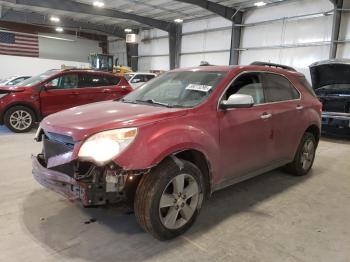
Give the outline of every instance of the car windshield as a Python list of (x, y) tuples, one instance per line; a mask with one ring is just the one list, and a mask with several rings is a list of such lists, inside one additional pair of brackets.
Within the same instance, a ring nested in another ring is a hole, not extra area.
[(36, 76), (31, 77), (27, 79), (20, 83), (21, 86), (25, 87), (29, 87), (41, 82), (54, 75), (58, 73), (60, 71), (56, 70), (50, 70), (46, 72)]
[(13, 79), (15, 79), (15, 77), (11, 77), (4, 79), (0, 80), (0, 85), (4, 85), (11, 81)]
[(182, 71), (180, 72), (170, 72), (163, 75), (148, 82), (138, 89), (126, 96), (122, 101), (128, 103), (141, 103), (171, 107), (193, 107), (201, 103), (206, 100), (219, 83), (225, 76), (227, 72), (205, 71)]

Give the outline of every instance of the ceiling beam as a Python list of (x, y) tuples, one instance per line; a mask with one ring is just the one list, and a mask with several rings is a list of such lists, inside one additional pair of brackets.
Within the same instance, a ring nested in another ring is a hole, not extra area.
[[(0, 21), (12, 22), (30, 24), (38, 25), (42, 26), (55, 27), (58, 25), (52, 22), (51, 22), (48, 16), (36, 13), (29, 12), (17, 11), (2, 7), (0, 10)], [(61, 18), (59, 26), (80, 30), (90, 30), (97, 31), (101, 33), (122, 38), (126, 39), (125, 38), (125, 32), (120, 28), (112, 26), (108, 26), (76, 21), (66, 18)]]
[(117, 10), (105, 8), (97, 8), (89, 4), (82, 3), (71, 0), (49, 0), (51, 1), (43, 0), (2, 0), (5, 2), (21, 5), (34, 7), (38, 7), (70, 12), (100, 16), (122, 19), (131, 20), (135, 21), (139, 23), (163, 30), (169, 32), (171, 23), (166, 21), (160, 20), (155, 19), (134, 14), (122, 12)]
[(237, 13), (237, 10), (234, 8), (229, 7), (213, 2), (205, 0), (177, 0), (175, 1), (191, 4), (202, 7), (203, 8), (214, 13), (231, 21), (232, 21), (234, 17)]

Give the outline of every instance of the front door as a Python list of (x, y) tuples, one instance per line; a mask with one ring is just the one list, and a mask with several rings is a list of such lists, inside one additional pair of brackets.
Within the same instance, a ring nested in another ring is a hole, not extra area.
[(227, 99), (231, 94), (244, 94), (251, 95), (254, 100), (254, 106), (250, 108), (240, 108), (224, 110), (219, 111), (220, 138), (222, 169), (221, 176), (221, 182), (234, 179), (238, 177), (260, 169), (268, 165), (272, 159), (271, 152), (271, 148), (273, 144), (273, 134), (271, 121), (272, 115), (272, 106), (269, 104), (265, 104), (265, 96), (260, 73), (245, 73), (237, 78), (224, 94), (223, 99)]
[(69, 74), (64, 74), (49, 81), (44, 85), (46, 86), (40, 93), (41, 110), (43, 117), (59, 111), (73, 107), (77, 105), (78, 87), (78, 75), (75, 73), (71, 73)]

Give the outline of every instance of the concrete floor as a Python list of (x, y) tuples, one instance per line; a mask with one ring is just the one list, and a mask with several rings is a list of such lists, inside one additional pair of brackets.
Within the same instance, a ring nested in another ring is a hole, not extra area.
[[(84, 209), (78, 204), (71, 203), (52, 192), (43, 188), (32, 179), (31, 172), (30, 154), (38, 152), (41, 146), (33, 141), (34, 134), (12, 134), (4, 128), (0, 128), (0, 173), (2, 178), (0, 184), (0, 261), (162, 261), (285, 261), (350, 262), (350, 142), (324, 138), (320, 144), (313, 171), (309, 176), (300, 178), (289, 176), (279, 171), (274, 171), (215, 193), (210, 201), (205, 204), (196, 223), (184, 236), (169, 242), (159, 242), (141, 230), (133, 215), (129, 215), (125, 206), (93, 209)], [(91, 218), (97, 219), (96, 223), (84, 224)]]

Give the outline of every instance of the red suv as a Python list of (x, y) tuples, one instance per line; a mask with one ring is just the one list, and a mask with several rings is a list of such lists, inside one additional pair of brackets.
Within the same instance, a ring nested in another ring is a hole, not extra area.
[(294, 175), (305, 175), (311, 169), (319, 139), (321, 122), (321, 104), (305, 84), (305, 77), (292, 69), (278, 65), (257, 63), (250, 66), (211, 66), (174, 70), (152, 80), (119, 101), (104, 102), (78, 107), (49, 116), (43, 120), (35, 138), (43, 143), (43, 153), (32, 157), (33, 175), (38, 182), (72, 200), (80, 200), (84, 206), (94, 206), (115, 203), (123, 197), (132, 204), (138, 221), (143, 228), (159, 239), (169, 239), (182, 233), (191, 226), (198, 214), (204, 200), (215, 191), (241, 181), (282, 166)]
[(5, 124), (8, 128), (14, 132), (26, 132), (32, 129), (35, 122), (50, 114), (73, 107), (99, 101), (118, 99), (132, 91), (131, 87), (123, 77), (114, 75), (110, 73), (87, 70), (51, 70), (39, 75), (28, 79), (20, 83), (20, 86), (8, 87), (0, 87), (0, 125)]

